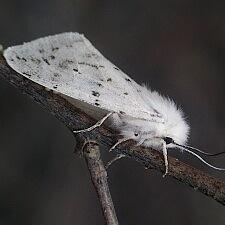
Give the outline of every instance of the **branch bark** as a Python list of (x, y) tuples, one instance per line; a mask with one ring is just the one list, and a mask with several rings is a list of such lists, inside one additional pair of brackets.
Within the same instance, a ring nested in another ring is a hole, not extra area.
[(99, 147), (99, 145), (94, 141), (89, 141), (84, 143), (83, 144), (83, 153), (91, 176), (92, 182), (96, 190), (101, 206), (104, 217), (107, 225), (119, 225), (116, 214), (111, 196), (108, 185), (107, 178), (107, 173), (101, 158)]
[[(24, 93), (29, 95), (37, 102), (56, 117), (71, 130), (76, 130), (93, 125), (96, 122), (90, 117), (58, 95), (31, 81), (25, 78), (11, 69), (3, 58), (0, 58), (0, 76), (9, 82)], [(192, 167), (172, 157), (168, 157), (169, 163), (169, 173), (168, 175), (190, 186), (220, 203), (225, 205), (225, 182), (222, 181), (211, 176), (206, 173)], [(118, 146), (115, 150), (118, 153), (122, 153), (147, 167), (153, 168), (163, 173), (165, 169), (163, 157), (161, 153), (153, 149), (149, 148), (148, 149), (140, 146), (135, 146), (133, 141), (128, 141)], [(109, 149), (116, 141), (115, 132), (104, 126), (98, 128), (87, 134), (90, 140), (95, 140)]]

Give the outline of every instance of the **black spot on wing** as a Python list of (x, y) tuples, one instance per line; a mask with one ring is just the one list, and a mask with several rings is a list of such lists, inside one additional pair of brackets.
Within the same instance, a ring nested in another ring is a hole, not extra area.
[(52, 47), (51, 51), (52, 49), (52, 52), (59, 50), (59, 47)]
[(53, 60), (56, 58), (54, 57), (56, 56), (52, 55), (49, 57)]
[(56, 78), (62, 77), (61, 76), (61, 74), (57, 73), (55, 73), (52, 75)]
[(125, 114), (125, 112), (121, 111), (118, 112), (123, 115)]
[(42, 59), (46, 64), (50, 65), (49, 61), (48, 60), (48, 59), (42, 57)]
[(92, 91), (92, 95), (96, 97), (99, 97), (100, 95), (100, 93), (96, 91)]
[(78, 72), (78, 69), (76, 68), (73, 69), (74, 72)]
[(162, 117), (160, 113), (155, 109), (152, 110), (161, 117)]
[(27, 62), (27, 59), (23, 57), (21, 58), (20, 56), (16, 55), (16, 58), (19, 60), (24, 60), (22, 61)]
[(98, 82), (96, 83), (99, 87), (103, 87), (104, 86), (100, 83)]
[(79, 65), (87, 66), (92, 67), (96, 69), (98, 69), (98, 66), (97, 65), (84, 62), (78, 62)]
[(128, 95), (128, 93), (126, 92), (124, 92), (124, 95)]
[(99, 101), (99, 99), (95, 99), (95, 104), (96, 106), (100, 106)]
[(113, 68), (116, 70), (118, 70), (120, 69), (114, 66)]
[(128, 78), (125, 78), (126, 81), (130, 82), (132, 81)]
[(108, 77), (107, 82), (111, 82), (112, 80), (113, 79), (109, 78)]

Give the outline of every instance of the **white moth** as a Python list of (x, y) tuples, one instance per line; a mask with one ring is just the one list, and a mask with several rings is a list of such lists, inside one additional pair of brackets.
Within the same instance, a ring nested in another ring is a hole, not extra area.
[(105, 116), (93, 126), (89, 128), (74, 132), (87, 132), (99, 126), (109, 117), (111, 126), (118, 130), (123, 137), (111, 148), (115, 148), (121, 142), (131, 139), (135, 140), (138, 144), (154, 148), (162, 151), (165, 159), (166, 174), (168, 171), (167, 148), (179, 148), (192, 154), (211, 167), (215, 169), (224, 170), (223, 168), (219, 168), (212, 166), (191, 150), (199, 150), (185, 145), (189, 134), (189, 127), (184, 118), (183, 113), (175, 104), (171, 99), (163, 97), (155, 91), (152, 91), (138, 84), (109, 61), (82, 35), (78, 33), (64, 33), (42, 38), (21, 45), (8, 48), (4, 53), (7, 62), (13, 69), (27, 78), (47, 88), (55, 91), (68, 97), (73, 100), (88, 103), (86, 109), (95, 107), (95, 110), (91, 112), (97, 113), (97, 109), (105, 112)]

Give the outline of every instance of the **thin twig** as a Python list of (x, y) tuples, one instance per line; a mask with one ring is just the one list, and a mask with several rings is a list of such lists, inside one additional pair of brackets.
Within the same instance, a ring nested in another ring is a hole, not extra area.
[[(3, 57), (0, 61), (0, 77), (5, 79), (23, 92), (31, 96), (35, 101), (39, 103), (56, 117), (72, 131), (87, 127), (93, 125), (96, 121), (58, 95), (33, 82), (12, 70), (7, 64)], [(190, 186), (224, 205), (225, 205), (225, 182), (215, 178), (176, 159), (168, 156), (169, 164), (169, 173), (167, 177), (170, 176)], [(135, 142), (129, 141), (118, 146), (115, 150), (118, 154), (123, 154), (141, 163), (146, 167), (151, 167), (163, 173), (165, 169), (163, 158), (161, 153), (150, 148), (147, 149), (140, 146), (134, 146)], [(116, 141), (115, 132), (102, 125), (101, 127), (90, 132), (88, 134), (89, 139), (94, 140), (110, 149), (110, 148)]]
[(112, 200), (109, 189), (107, 179), (107, 173), (103, 163), (101, 159), (100, 153), (99, 146), (96, 142), (92, 141), (89, 141), (84, 144), (83, 151), (84, 157), (85, 159), (91, 176), (92, 182), (96, 190), (101, 206), (104, 217), (107, 225), (119, 225), (116, 214)]

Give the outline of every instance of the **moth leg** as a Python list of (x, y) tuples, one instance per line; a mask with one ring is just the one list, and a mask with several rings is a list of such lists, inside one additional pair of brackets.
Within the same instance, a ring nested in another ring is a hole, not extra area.
[(107, 118), (113, 114), (115, 112), (111, 112), (109, 113), (100, 120), (95, 124), (94, 125), (90, 127), (85, 129), (77, 130), (73, 131), (73, 133), (80, 133), (92, 131), (94, 129), (101, 126)]
[(163, 150), (162, 148), (163, 152), (165, 167), (165, 172), (163, 176), (164, 177), (167, 175), (168, 171), (168, 160), (167, 151), (166, 144), (167, 143), (163, 142)]
[(110, 166), (115, 162), (120, 159), (125, 157), (125, 155), (123, 154), (119, 154), (117, 155), (105, 165), (105, 168), (108, 169), (109, 167)]
[(115, 147), (124, 142), (130, 139), (131, 138), (122, 138), (118, 140), (116, 144), (115, 144), (110, 148), (109, 152), (113, 151), (114, 148), (115, 150)]

